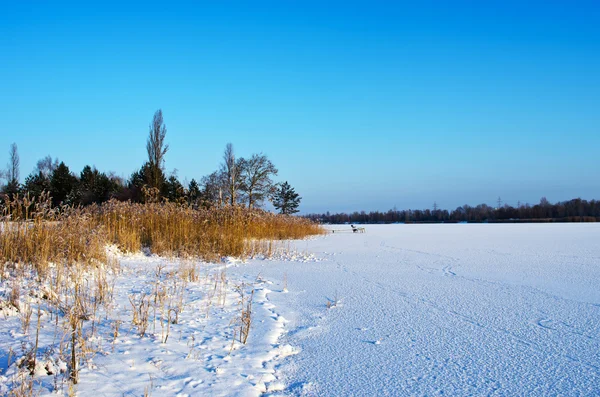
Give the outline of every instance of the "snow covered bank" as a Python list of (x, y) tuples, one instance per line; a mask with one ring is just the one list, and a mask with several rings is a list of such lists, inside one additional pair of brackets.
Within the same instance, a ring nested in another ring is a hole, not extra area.
[[(0, 330), (0, 394), (31, 388), (41, 395), (66, 395), (73, 392), (81, 396), (98, 394), (108, 396), (137, 395), (230, 395), (253, 396), (281, 390), (285, 387), (276, 377), (274, 367), (277, 362), (298, 352), (294, 347), (278, 343), (287, 321), (269, 301), (271, 295), (282, 291), (270, 291), (271, 282), (263, 279), (257, 274), (232, 278), (228, 274), (228, 268), (238, 266), (239, 260), (228, 258), (217, 264), (182, 260), (172, 260), (155, 256), (117, 254), (118, 270), (106, 269), (112, 302), (86, 314), (77, 339), (78, 382), (74, 386), (69, 378), (72, 351), (70, 345), (72, 333), (68, 316), (60, 310), (53, 309), (47, 293), (41, 293), (33, 278), (18, 276), (22, 284), (18, 298), (9, 302), (14, 283), (7, 277), (0, 285), (2, 300)], [(242, 343), (243, 325), (242, 312), (250, 313), (247, 317), (250, 327), (246, 343)], [(37, 331), (38, 306), (40, 309), (40, 327)], [(54, 297), (63, 302), (68, 302), (68, 297)], [(33, 364), (32, 356), (37, 356), (37, 364)], [(91, 274), (82, 279), (91, 279)], [(37, 339), (40, 345), (35, 349)]]

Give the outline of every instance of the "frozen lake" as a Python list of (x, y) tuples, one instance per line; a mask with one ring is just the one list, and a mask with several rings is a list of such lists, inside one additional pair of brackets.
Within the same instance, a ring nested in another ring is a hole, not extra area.
[[(283, 244), (287, 249), (270, 260), (225, 258), (219, 263), (196, 262), (141, 254), (121, 254), (111, 250), (120, 264), (118, 272), (107, 272), (114, 292), (110, 309), (97, 313), (96, 332), (86, 340), (95, 350), (80, 368), (80, 379), (76, 387), (78, 395), (131, 396), (150, 391), (152, 395), (209, 396), (402, 396), (406, 395), (497, 396), (600, 396), (600, 224), (562, 224), (476, 225), (451, 224), (445, 225), (366, 225), (366, 234), (339, 233)], [(35, 376), (36, 392), (45, 397), (68, 393), (67, 372), (46, 373), (46, 366), (65, 367), (70, 353), (59, 354), (60, 341), (70, 335), (69, 327), (45, 313), (41, 316), (39, 365)], [(34, 345), (35, 327), (24, 333), (20, 313), (8, 306), (0, 306), (0, 395), (16, 387), (21, 369), (15, 360)], [(141, 335), (133, 319), (131, 302), (153, 296), (159, 285), (181, 309), (176, 322), (165, 320), (164, 304), (153, 307), (146, 335)], [(241, 314), (252, 296), (252, 319), (247, 345), (239, 342)], [(0, 296), (9, 296), (13, 284), (8, 279), (0, 280)], [(32, 292), (21, 294), (21, 304), (31, 301)], [(24, 280), (24, 292), (37, 284)], [(195, 279), (181, 278), (194, 268)], [(84, 334), (90, 335), (90, 320)]]
[[(446, 224), (442, 225), (367, 225), (365, 234), (338, 233), (295, 244), (299, 251), (314, 254), (320, 261), (301, 263), (290, 261), (252, 261), (233, 270), (246, 277), (257, 274), (280, 285), (286, 273), (289, 293), (270, 293), (269, 300), (289, 322), (282, 342), (301, 349), (300, 353), (284, 360), (277, 369), (287, 384), (286, 394), (321, 395), (600, 395), (600, 224)], [(328, 309), (326, 303), (338, 300), (337, 306)]]

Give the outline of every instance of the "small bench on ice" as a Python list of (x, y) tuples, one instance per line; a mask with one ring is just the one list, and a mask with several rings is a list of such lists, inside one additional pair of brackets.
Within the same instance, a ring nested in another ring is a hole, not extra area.
[(363, 227), (357, 227), (353, 225), (351, 225), (351, 226), (353, 233), (363, 233), (365, 232), (365, 228)]

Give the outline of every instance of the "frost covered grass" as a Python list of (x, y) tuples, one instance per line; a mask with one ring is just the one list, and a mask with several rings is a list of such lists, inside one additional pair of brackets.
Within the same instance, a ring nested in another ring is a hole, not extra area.
[[(8, 339), (0, 338), (0, 393), (19, 396), (41, 393), (73, 394), (79, 386), (81, 372), (97, 370), (96, 359), (114, 354), (128, 354), (129, 349), (119, 349), (119, 344), (138, 344), (149, 349), (157, 344), (163, 349), (175, 349), (187, 360), (200, 360), (197, 339), (199, 327), (224, 342), (230, 357), (242, 345), (249, 343), (254, 316), (255, 292), (262, 290), (251, 282), (229, 282), (226, 266), (211, 264), (205, 260), (221, 263), (226, 257), (265, 257), (288, 254), (281, 239), (296, 239), (323, 232), (317, 225), (300, 218), (273, 215), (263, 211), (234, 208), (201, 211), (171, 203), (137, 204), (110, 202), (101, 206), (52, 208), (46, 195), (41, 200), (17, 199), (7, 202), (0, 225), (0, 314), (4, 321), (0, 330)], [(136, 260), (123, 267), (123, 252), (137, 252)], [(143, 389), (154, 388), (145, 373)], [(151, 260), (145, 259), (152, 254), (164, 255)], [(127, 368), (136, 366), (135, 359)], [(191, 321), (198, 325), (190, 328)]]
[(112, 248), (106, 253), (113, 266), (100, 265), (94, 268), (49, 266), (46, 278), (41, 283), (31, 269), (0, 282), (0, 314), (3, 318), (0, 328), (0, 389), (1, 395), (86, 395), (92, 392), (100, 392), (107, 395), (142, 394), (174, 395), (180, 387), (196, 393), (208, 392), (226, 396), (230, 390), (238, 390), (247, 395), (260, 395), (273, 380), (273, 360), (294, 353), (292, 348), (275, 346), (279, 334), (268, 330), (281, 328), (283, 319), (273, 315), (265, 304), (268, 283), (258, 277), (229, 279), (227, 269), (239, 262), (230, 258), (218, 264), (188, 259), (169, 259), (139, 253), (124, 255)]
[[(123, 254), (114, 245), (106, 249), (107, 262), (88, 267), (48, 265), (44, 278), (40, 279), (34, 268), (19, 264), (6, 268), (0, 287), (0, 374), (0, 395), (89, 395), (96, 392), (105, 395), (174, 395), (183, 391), (187, 394), (229, 395), (234, 394), (255, 395), (282, 388), (274, 369), (278, 361), (298, 352), (293, 347), (278, 344), (286, 322), (269, 301), (271, 282), (256, 274), (230, 276), (231, 269), (242, 269), (242, 260), (229, 257), (215, 263), (189, 258), (168, 258), (146, 253)], [(307, 256), (296, 252), (281, 251), (273, 256), (284, 261), (299, 260)]]
[(43, 276), (36, 267), (19, 264), (5, 267), (0, 285), (0, 313), (9, 329), (4, 330), (16, 343), (3, 347), (2, 352), (8, 352), (8, 357), (4, 368), (8, 390), (1, 390), (17, 393), (26, 385), (43, 376), (53, 376), (53, 390), (65, 389), (77, 383), (80, 365), (99, 352), (98, 338), (99, 327), (103, 317), (109, 316), (113, 302), (114, 280), (118, 273), (118, 267), (115, 261), (109, 259), (105, 262), (90, 266), (81, 265), (65, 266), (51, 264), (45, 265)]

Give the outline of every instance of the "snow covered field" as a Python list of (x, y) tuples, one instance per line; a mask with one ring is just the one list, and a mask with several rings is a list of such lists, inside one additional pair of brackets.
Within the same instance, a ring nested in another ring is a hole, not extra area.
[[(290, 251), (271, 260), (254, 259), (243, 262), (229, 258), (219, 264), (189, 263), (142, 255), (119, 256), (122, 271), (114, 279), (114, 307), (98, 314), (97, 336), (89, 341), (95, 351), (82, 363), (77, 393), (82, 396), (153, 395), (321, 395), (325, 396), (440, 395), (600, 395), (600, 224), (459, 225), (367, 225), (365, 234), (338, 233), (291, 243)], [(0, 317), (0, 394), (14, 387), (18, 367), (13, 361), (35, 341), (36, 312), (32, 316), (29, 334), (24, 334), (19, 316), (5, 308)], [(39, 347), (42, 367), (36, 371), (36, 387), (45, 395), (67, 394), (69, 386), (59, 368), (65, 364), (56, 352), (62, 336), (43, 313)], [(132, 323), (131, 302), (150, 296), (159, 284), (183, 299), (178, 321), (168, 326), (168, 312), (151, 321), (144, 337)], [(246, 345), (239, 342), (241, 312), (252, 295), (252, 324)], [(168, 275), (187, 273), (193, 267), (196, 274), (183, 284)], [(55, 368), (53, 375), (42, 369), (50, 361)], [(0, 293), (7, 295), (11, 285), (0, 284)]]

